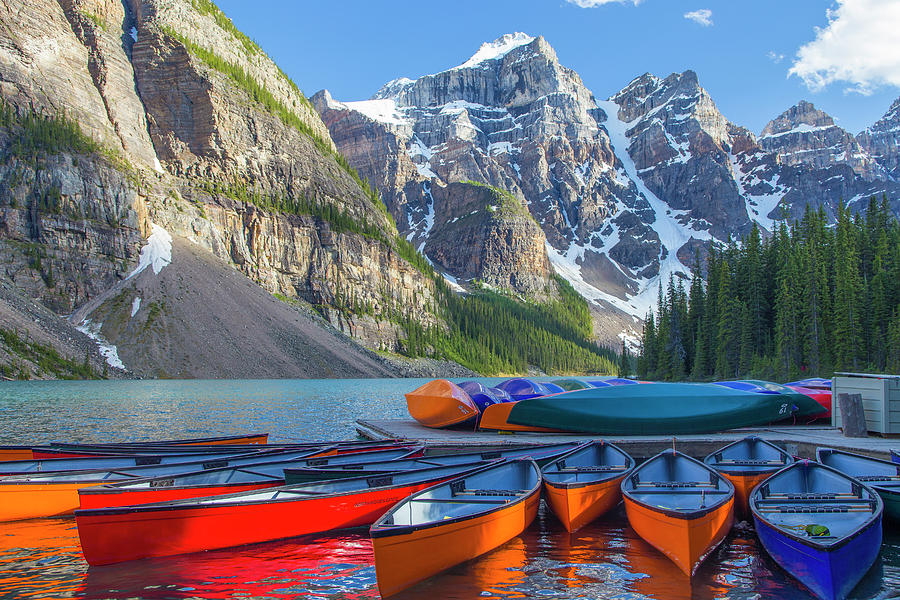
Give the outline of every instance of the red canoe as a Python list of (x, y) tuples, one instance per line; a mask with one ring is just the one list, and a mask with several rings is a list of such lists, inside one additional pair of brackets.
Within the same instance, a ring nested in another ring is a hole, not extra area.
[(76, 521), (84, 555), (89, 565), (103, 565), (144, 558), (166, 556), (262, 542), (332, 530), (370, 525), (399, 501), (416, 492), (484, 466), (459, 465), (368, 477), (351, 478), (324, 483), (288, 486), (236, 494), (126, 507), (75, 511)]

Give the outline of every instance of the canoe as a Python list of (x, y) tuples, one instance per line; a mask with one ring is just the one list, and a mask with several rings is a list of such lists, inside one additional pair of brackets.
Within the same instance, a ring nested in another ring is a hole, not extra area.
[(478, 425), (478, 430), (513, 431), (551, 433), (565, 433), (566, 430), (515, 424), (509, 422), (509, 416), (517, 401), (513, 401), (489, 406), (484, 410), (479, 420)]
[[(238, 464), (223, 467), (156, 477), (150, 477), (82, 488), (78, 490), (80, 508), (87, 509), (173, 501), (181, 499), (226, 494), (286, 485), (285, 470), (291, 468), (334, 467), (371, 462), (380, 462), (420, 455), (422, 447), (408, 449), (396, 449), (337, 455), (323, 457), (319, 454), (308, 456), (286, 455), (280, 458), (273, 456), (266, 461), (245, 465)], [(360, 472), (344, 472), (344, 477), (355, 476)], [(422, 464), (417, 468), (426, 468), (434, 465)]]
[(692, 576), (699, 565), (725, 538), (733, 523), (734, 488), (729, 481), (702, 463), (677, 451), (667, 450), (646, 461), (621, 483), (621, 487), (629, 523), (642, 538), (667, 556), (688, 576)]
[[(165, 440), (157, 442), (143, 442), (115, 443), (115, 445), (134, 447), (145, 447), (157, 445), (183, 446), (202, 445), (267, 444), (268, 433), (262, 434), (245, 434), (234, 436), (225, 436), (202, 438), (194, 438), (178, 440)], [(54, 444), (41, 444), (33, 446), (19, 445), (12, 445), (0, 446), (0, 461), (29, 460), (36, 458), (33, 451), (34, 448), (44, 446), (54, 446)], [(88, 444), (84, 446), (100, 447), (109, 446), (114, 444)]]
[(620, 503), (621, 497), (620, 484), (634, 470), (635, 463), (632, 457), (616, 446), (602, 441), (591, 442), (583, 448), (576, 449), (545, 465), (541, 468), (544, 489), (548, 505), (569, 532), (573, 532), (603, 515)]
[(758, 486), (751, 495), (750, 504), (759, 540), (770, 556), (783, 568), (823, 600), (840, 600), (847, 596), (873, 564), (879, 552), (882, 541), (882, 522), (883, 504), (877, 493), (861, 483), (828, 466), (804, 460), (783, 469)]
[(832, 387), (832, 382), (830, 379), (820, 378), (808, 378), (806, 379), (786, 383), (785, 386), (798, 386), (813, 389), (822, 389), (831, 391)]
[(881, 498), (884, 505), (884, 516), (896, 522), (900, 522), (900, 464), (840, 450), (827, 448), (817, 448), (817, 461), (835, 469), (871, 487)]
[(579, 389), (585, 389), (594, 387), (585, 381), (573, 378), (566, 378), (562, 379), (556, 379), (549, 382), (567, 391), (571, 391)]
[(790, 413), (790, 401), (779, 395), (759, 394), (706, 384), (664, 383), (614, 386), (571, 391), (548, 398), (535, 398), (521, 401), (512, 406), (507, 420), (513, 424), (603, 435), (674, 435), (716, 432), (734, 428), (765, 424), (779, 420)]
[(793, 402), (792, 411), (792, 417), (806, 419), (810, 417), (817, 418), (824, 416), (826, 409), (820, 404), (809, 396), (803, 393), (799, 393), (784, 385), (768, 381), (760, 380), (743, 380), (750, 383), (755, 384), (771, 392), (776, 392), (785, 397), (791, 398)]
[(779, 447), (756, 436), (750, 436), (736, 442), (729, 444), (705, 457), (704, 463), (718, 472), (731, 482), (735, 489), (735, 513), (737, 517), (748, 519), (752, 518), (749, 508), (749, 496), (755, 486), (780, 469), (794, 462), (793, 457)]
[(263, 490), (142, 505), (74, 511), (84, 557), (93, 566), (146, 558), (167, 556), (268, 541), (333, 530), (370, 525), (395, 504), (416, 492), (474, 469), (476, 465), (456, 465), (399, 473), (394, 475), (350, 478), (321, 483), (270, 488)]
[(786, 385), (789, 389), (809, 397), (816, 401), (825, 410), (822, 414), (815, 416), (819, 419), (831, 419), (832, 413), (831, 409), (832, 403), (832, 393), (830, 389), (814, 388), (810, 388), (794, 385)]
[(479, 452), (430, 456), (412, 459), (399, 459), (387, 461), (347, 464), (335, 467), (289, 468), (283, 472), (287, 484), (305, 483), (330, 479), (337, 479), (363, 473), (380, 473), (385, 474), (399, 471), (446, 465), (461, 464), (502, 459), (532, 458), (541, 467), (558, 458), (573, 451), (587, 446), (591, 442), (569, 442), (557, 444), (539, 445), (515, 448), (488, 450)]
[(8, 521), (71, 514), (79, 505), (79, 489), (113, 482), (152, 477), (168, 477), (183, 473), (202, 471), (226, 467), (245, 466), (290, 458), (305, 458), (318, 454), (319, 450), (311, 451), (307, 449), (294, 451), (275, 450), (263, 452), (258, 450), (253, 452), (236, 455), (207, 457), (201, 461), (175, 464), (142, 466), (126, 469), (104, 469), (55, 473), (29, 473), (0, 477), (0, 521)]
[(415, 420), (425, 426), (433, 428), (442, 428), (474, 421), (480, 413), (478, 408), (466, 392), (454, 383), (444, 379), (437, 379), (429, 382), (409, 393), (405, 394), (409, 413)]
[(459, 387), (464, 390), (475, 404), (481, 414), (488, 406), (504, 402), (510, 402), (511, 398), (507, 392), (497, 388), (490, 388), (479, 382), (473, 381), (467, 381), (459, 384)]
[(517, 459), (486, 467), (415, 494), (399, 503), (373, 524), (370, 530), (372, 540), (378, 589), (384, 599), (457, 564), (477, 557), (504, 544), (524, 531), (536, 517), (540, 500), (541, 476), (537, 463), (528, 459)]
[(514, 401), (549, 395), (565, 391), (562, 388), (553, 384), (544, 382), (538, 382), (525, 378), (513, 378), (500, 383), (496, 387), (508, 393)]
[(606, 378), (599, 380), (588, 382), (597, 387), (602, 387), (596, 384), (599, 382), (609, 386), (633, 385), (641, 382), (633, 380), (624, 378), (612, 377), (606, 377)]

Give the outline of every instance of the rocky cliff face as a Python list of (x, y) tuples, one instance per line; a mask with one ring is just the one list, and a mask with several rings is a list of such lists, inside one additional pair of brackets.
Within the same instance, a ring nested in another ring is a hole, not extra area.
[(860, 144), (889, 175), (896, 180), (900, 179), (900, 97), (890, 107), (886, 114), (876, 123), (859, 134), (857, 138)]
[[(99, 150), (55, 147), (24, 157), (18, 144), (22, 126), (0, 127), (0, 242), (4, 250), (6, 274), (21, 288), (65, 314), (82, 305), (95, 307), (131, 273), (153, 224), (192, 241), (243, 272), (267, 291), (316, 304), (337, 325), (373, 347), (396, 350), (400, 332), (390, 319), (408, 317), (428, 325), (436, 323), (433, 282), (398, 254), (395, 228), (372, 194), (335, 151), (334, 143), (316, 111), (278, 67), (208, 0), (12, 0), (0, 8), (0, 95), (22, 120), (29, 114), (63, 115), (78, 126)], [(129, 354), (130, 336), (109, 326), (96, 333)], [(341, 311), (354, 303), (370, 305), (376, 317), (354, 317)]]

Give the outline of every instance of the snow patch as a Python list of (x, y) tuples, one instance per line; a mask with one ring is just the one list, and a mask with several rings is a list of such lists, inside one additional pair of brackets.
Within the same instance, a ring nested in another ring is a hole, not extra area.
[(342, 103), (347, 107), (358, 112), (371, 119), (378, 122), (393, 125), (406, 125), (407, 121), (397, 108), (396, 100), (390, 99), (371, 100)]
[(97, 343), (100, 353), (111, 367), (126, 370), (124, 365), (117, 355), (117, 349), (115, 345), (111, 345), (99, 334), (103, 324), (101, 323), (94, 324), (89, 319), (85, 319), (81, 324), (76, 326), (76, 329), (86, 335)]
[(132, 318), (136, 315), (140, 308), (141, 304), (141, 297), (135, 297), (132, 303), (131, 316)]
[(792, 134), (801, 133), (806, 133), (826, 130), (835, 127), (835, 125), (819, 126), (818, 127), (809, 125), (805, 123), (802, 123), (789, 130), (778, 133), (765, 135), (760, 137), (759, 140), (779, 137)]
[(511, 34), (505, 34), (493, 42), (489, 43), (484, 43), (476, 53), (467, 61), (455, 68), (457, 69), (470, 68), (475, 67), (486, 61), (495, 60), (504, 56), (513, 50), (521, 46), (531, 43), (535, 38), (526, 34), (519, 32)]
[(139, 41), (138, 40), (138, 31), (136, 27), (132, 26), (129, 33), (134, 41), (135, 42)]
[(126, 279), (130, 279), (145, 270), (148, 266), (152, 267), (154, 274), (158, 274), (164, 267), (171, 263), (172, 259), (172, 239), (170, 234), (161, 227), (155, 224), (151, 224), (151, 234), (148, 239), (146, 245), (142, 248), (138, 266), (130, 273)]
[(159, 157), (154, 156), (154, 168), (158, 173), (162, 174), (165, 172), (158, 158)]

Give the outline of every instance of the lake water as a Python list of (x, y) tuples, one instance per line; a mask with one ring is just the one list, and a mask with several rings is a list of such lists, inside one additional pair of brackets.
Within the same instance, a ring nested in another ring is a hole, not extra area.
[[(60, 440), (79, 441), (140, 440), (268, 431), (272, 441), (355, 438), (354, 420), (363, 417), (387, 418), (407, 416), (402, 395), (427, 380), (6, 382), (0, 384), (0, 443), (15, 444)], [(181, 599), (301, 598), (318, 599), (378, 598), (370, 543), (364, 529), (89, 569), (82, 557), (73, 518), (0, 523), (0, 598)], [(779, 569), (760, 549), (751, 526), (739, 524), (690, 581), (667, 559), (635, 535), (620, 510), (570, 536), (543, 506), (538, 519), (524, 534), (491, 553), (431, 579), (396, 598), (461, 599), (551, 598), (568, 599), (771, 599), (811, 599), (812, 595)], [(852, 598), (881, 599), (900, 597), (900, 535), (888, 526), (879, 560), (855, 591)]]

